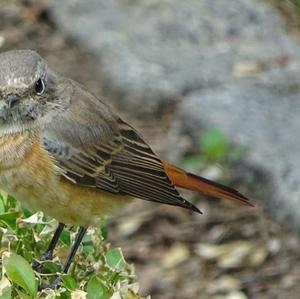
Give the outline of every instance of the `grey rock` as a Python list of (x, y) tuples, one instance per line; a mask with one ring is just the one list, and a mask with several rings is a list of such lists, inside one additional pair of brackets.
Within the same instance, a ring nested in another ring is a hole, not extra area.
[[(193, 132), (195, 139), (197, 135), (195, 129), (210, 126), (215, 126), (222, 129), (232, 140), (249, 148), (246, 160), (248, 167), (243, 169), (243, 174), (253, 171), (249, 166), (259, 167), (265, 178), (265, 184), (257, 188), (264, 188), (264, 203), (276, 217), (283, 221), (288, 219), (289, 223), (299, 230), (300, 220), (298, 207), (300, 202), (300, 117), (300, 90), (286, 90), (282, 81), (273, 83), (269, 86), (251, 80), (247, 82), (233, 82), (229, 85), (223, 86), (215, 90), (201, 93), (196, 92), (186, 97), (177, 116), (178, 120), (182, 125), (182, 130)], [(260, 177), (253, 181), (259, 184)]]
[(167, 105), (193, 90), (214, 86), (227, 80), (231, 75), (232, 64), (240, 59), (263, 58), (280, 53), (286, 46), (285, 35), (277, 32), (282, 30), (280, 23), (272, 10), (262, 3), (249, 0), (219, 1), (215, 0), (150, 0), (146, 1), (124, 0), (88, 0), (84, 1), (76, 0), (51, 0), (50, 4), (54, 18), (60, 27), (92, 52), (98, 62), (102, 80), (106, 80), (106, 87), (118, 95), (117, 100), (119, 105), (130, 111), (136, 111), (153, 116)]
[[(255, 186), (263, 182), (264, 196), (273, 214), (282, 220), (286, 220), (296, 228), (300, 228), (300, 136), (300, 92), (299, 83), (300, 73), (299, 44), (288, 36), (280, 18), (268, 4), (261, 1), (247, 0), (218, 1), (214, 0), (149, 0), (145, 1), (125, 0), (84, 0), (53, 0), (49, 2), (54, 19), (61, 29), (71, 36), (92, 53), (98, 66), (100, 77), (105, 83), (106, 92), (118, 95), (113, 98), (121, 108), (152, 117), (164, 108), (180, 100), (171, 131), (173, 136), (180, 136), (179, 131), (187, 131), (197, 139), (200, 128), (207, 126), (218, 126), (235, 142), (251, 147), (246, 159), (247, 166), (242, 172), (256, 174), (256, 168), (263, 174), (256, 179)], [(179, 155), (183, 150), (175, 150), (178, 138), (170, 138), (173, 144), (172, 151)]]

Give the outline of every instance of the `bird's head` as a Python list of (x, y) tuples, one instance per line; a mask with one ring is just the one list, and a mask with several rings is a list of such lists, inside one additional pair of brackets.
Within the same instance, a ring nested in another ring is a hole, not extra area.
[(60, 110), (62, 106), (62, 98), (58, 90), (59, 82), (59, 75), (55, 74), (47, 65), (44, 59), (34, 51), (30, 50), (16, 50), (0, 53), (0, 135), (21, 131), (28, 128), (32, 128), (42, 121), (50, 120), (52, 116)]

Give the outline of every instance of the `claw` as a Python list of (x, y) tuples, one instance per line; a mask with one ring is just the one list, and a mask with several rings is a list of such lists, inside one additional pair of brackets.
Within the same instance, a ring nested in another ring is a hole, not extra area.
[(42, 285), (39, 286), (39, 290), (50, 289), (54, 289), (52, 290), (58, 289), (61, 285), (61, 281), (60, 277), (57, 276), (50, 284), (46, 284)]
[(34, 270), (39, 273), (43, 273), (44, 268), (43, 263), (44, 262), (50, 260), (52, 260), (53, 259), (52, 252), (47, 252), (43, 255), (42, 255), (39, 261), (35, 260), (32, 262), (32, 266), (33, 270)]
[(43, 273), (44, 268), (43, 264), (39, 262), (36, 260), (35, 259), (32, 263), (32, 269), (37, 272), (39, 273)]

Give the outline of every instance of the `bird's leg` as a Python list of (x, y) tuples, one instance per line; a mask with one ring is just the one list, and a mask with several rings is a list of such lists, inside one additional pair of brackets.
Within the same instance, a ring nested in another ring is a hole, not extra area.
[[(56, 246), (58, 242), (60, 236), (65, 226), (65, 224), (63, 223), (59, 223), (59, 224), (48, 247), (45, 253), (41, 256), (40, 261), (42, 261), (51, 260), (53, 257), (53, 253)], [(40, 273), (42, 273), (43, 269), (43, 264), (38, 261), (34, 261), (32, 264), (32, 268), (36, 271)]]
[(68, 256), (63, 268), (63, 273), (67, 273), (71, 264), (72, 260), (75, 255), (82, 240), (85, 234), (87, 229), (83, 227), (80, 227), (75, 239), (75, 241), (71, 249), (69, 256)]
[[(63, 271), (62, 272), (66, 275), (70, 267), (72, 260), (74, 257), (83, 238), (85, 234), (87, 229), (83, 227), (80, 227), (75, 239), (74, 243), (72, 247), (69, 255), (63, 267)], [(60, 277), (57, 277), (48, 287), (55, 289), (56, 288), (60, 285)]]

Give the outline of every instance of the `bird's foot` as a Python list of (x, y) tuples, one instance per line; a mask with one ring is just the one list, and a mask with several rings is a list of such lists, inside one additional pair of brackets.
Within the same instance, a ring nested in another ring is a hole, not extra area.
[(61, 281), (60, 277), (57, 276), (50, 284), (44, 284), (39, 286), (39, 290), (48, 289), (54, 289), (52, 290), (58, 289), (61, 285)]
[(43, 264), (36, 260), (32, 262), (32, 269), (37, 272), (39, 273), (43, 273), (44, 268)]
[(38, 260), (34, 260), (32, 263), (32, 266), (33, 270), (39, 273), (43, 273), (44, 267), (43, 262), (50, 260), (52, 260), (53, 257), (51, 252), (47, 252), (43, 255), (42, 255), (39, 261)]

